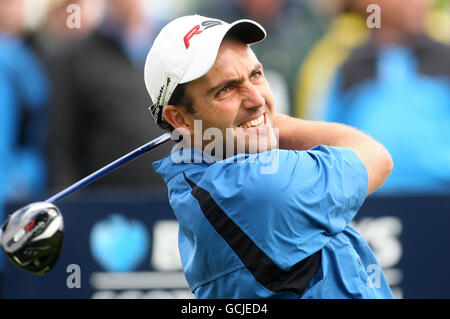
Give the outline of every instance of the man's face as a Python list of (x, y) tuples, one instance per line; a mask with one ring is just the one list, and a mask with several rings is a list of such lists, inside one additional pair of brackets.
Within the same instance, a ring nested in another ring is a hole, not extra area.
[[(215, 128), (221, 131), (224, 138), (223, 150), (225, 154), (231, 155), (229, 149), (233, 149), (233, 154), (245, 152), (260, 152), (276, 147), (273, 132), (274, 101), (272, 93), (264, 76), (263, 67), (249, 46), (236, 40), (226, 39), (221, 44), (215, 63), (208, 73), (202, 77), (189, 83), (186, 88), (186, 93), (192, 98), (195, 114), (187, 114), (185, 120), (194, 128), (194, 120), (202, 120), (202, 133), (211, 128)], [(203, 140), (203, 148), (211, 141)]]

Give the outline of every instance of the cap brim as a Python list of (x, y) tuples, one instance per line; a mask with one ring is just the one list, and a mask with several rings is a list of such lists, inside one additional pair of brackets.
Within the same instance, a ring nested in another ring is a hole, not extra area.
[(247, 44), (251, 44), (259, 42), (265, 39), (266, 33), (264, 29), (261, 25), (254, 21), (246, 19), (242, 19), (234, 22), (220, 35), (215, 34), (215, 37), (208, 41), (208, 45), (206, 46), (196, 54), (183, 76), (179, 82), (180, 84), (189, 82), (197, 79), (203, 76), (211, 69), (215, 62), (221, 43), (225, 37), (230, 37), (238, 39)]
[(256, 22), (246, 19), (242, 19), (244, 20), (239, 20), (231, 24), (231, 26), (226, 35), (237, 38), (241, 40), (245, 43), (250, 44), (259, 42), (265, 39), (266, 33), (263, 27)]

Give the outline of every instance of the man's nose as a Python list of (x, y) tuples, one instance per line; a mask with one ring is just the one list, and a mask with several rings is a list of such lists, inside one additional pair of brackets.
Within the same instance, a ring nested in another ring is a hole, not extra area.
[(255, 87), (252, 83), (248, 83), (246, 86), (242, 103), (242, 106), (246, 108), (250, 108), (263, 107), (265, 104), (265, 99), (261, 93), (256, 86)]

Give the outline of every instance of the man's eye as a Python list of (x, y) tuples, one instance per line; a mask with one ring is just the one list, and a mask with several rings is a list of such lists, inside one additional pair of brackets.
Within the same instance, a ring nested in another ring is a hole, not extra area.
[(251, 77), (253, 80), (257, 80), (261, 78), (262, 76), (262, 72), (260, 71), (256, 71), (258, 72), (254, 72), (251, 76)]
[(221, 95), (226, 93), (230, 91), (231, 89), (231, 87), (229, 86), (227, 86), (221, 89), (220, 90), (217, 94), (217, 95)]

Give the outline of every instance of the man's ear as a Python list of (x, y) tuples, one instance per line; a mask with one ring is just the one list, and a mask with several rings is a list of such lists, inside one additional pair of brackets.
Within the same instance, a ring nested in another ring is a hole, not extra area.
[(192, 116), (188, 113), (181, 107), (177, 107), (173, 105), (168, 105), (163, 109), (163, 114), (165, 121), (171, 125), (175, 129), (183, 128), (188, 130), (192, 134), (194, 133), (193, 128), (193, 123)]

